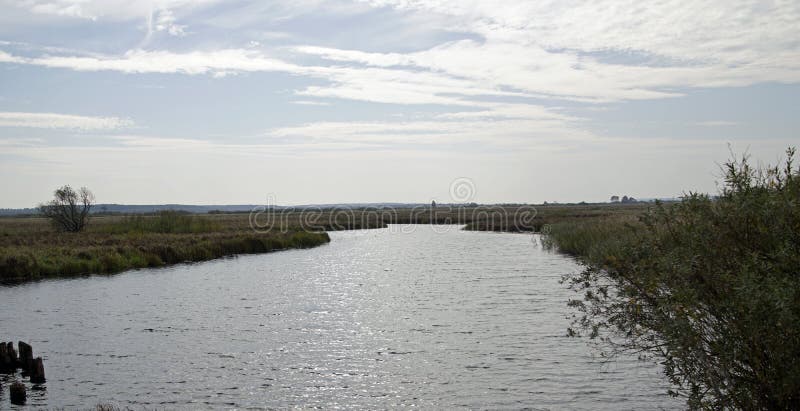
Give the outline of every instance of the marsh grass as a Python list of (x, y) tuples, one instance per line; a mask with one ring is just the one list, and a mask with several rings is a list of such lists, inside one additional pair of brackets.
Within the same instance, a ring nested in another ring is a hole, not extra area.
[(325, 232), (309, 232), (296, 228), (289, 230), (257, 234), (235, 219), (213, 218), (165, 212), (154, 216), (139, 216), (94, 218), (87, 232), (67, 233), (53, 230), (45, 220), (36, 218), (18, 219), (0, 219), (0, 281), (17, 282), (56, 277), (67, 277), (91, 274), (108, 274), (136, 268), (156, 267), (185, 262), (203, 261), (230, 255), (260, 253), (295, 248), (308, 248), (326, 243), (330, 240)]
[(545, 234), (542, 241), (545, 248), (560, 252), (575, 257), (588, 264), (605, 264), (614, 259), (619, 253), (620, 249), (636, 241), (637, 236), (641, 233), (643, 226), (639, 219), (639, 215), (632, 213), (612, 216), (601, 216), (576, 220), (565, 219), (549, 225), (543, 230)]
[(101, 231), (113, 234), (146, 233), (201, 233), (216, 232), (222, 230), (222, 224), (217, 220), (210, 218), (206, 218), (176, 211), (162, 211), (153, 216), (141, 215), (125, 216), (114, 222), (100, 227)]

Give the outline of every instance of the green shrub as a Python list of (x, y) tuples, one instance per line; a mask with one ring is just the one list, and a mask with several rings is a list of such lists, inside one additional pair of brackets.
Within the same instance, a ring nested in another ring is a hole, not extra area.
[[(794, 150), (790, 149), (784, 166), (761, 169), (752, 168), (746, 158), (725, 164), (725, 184), (717, 197), (692, 193), (673, 206), (657, 205), (642, 217), (640, 227), (621, 228), (608, 238), (598, 235), (595, 246), (566, 241), (573, 238), (554, 228), (550, 241), (581, 256), (589, 265), (585, 271), (565, 278), (584, 297), (569, 303), (583, 313), (575, 323), (578, 330), (605, 341), (612, 351), (630, 351), (654, 355), (660, 359), (677, 395), (686, 395), (690, 408), (783, 409), (800, 409), (800, 299), (800, 173), (792, 164)], [(591, 236), (593, 228), (577, 228)]]

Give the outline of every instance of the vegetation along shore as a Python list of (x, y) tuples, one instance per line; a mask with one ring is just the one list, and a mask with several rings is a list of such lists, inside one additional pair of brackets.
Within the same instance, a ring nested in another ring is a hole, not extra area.
[(446, 206), (402, 209), (345, 209), (264, 211), (260, 213), (225, 213), (192, 214), (168, 211), (147, 215), (98, 215), (91, 217), (85, 229), (77, 233), (55, 229), (48, 219), (40, 217), (0, 217), (0, 279), (5, 282), (17, 282), (47, 278), (114, 273), (134, 268), (155, 267), (184, 262), (203, 261), (230, 255), (266, 252), (285, 249), (314, 247), (330, 241), (326, 231), (385, 227), (389, 224), (463, 224), (467, 230), (518, 232), (523, 231), (541, 231), (543, 227), (565, 221), (593, 220), (635, 215), (644, 209), (644, 205), (599, 204), (595, 205), (503, 206), (453, 207)]
[(752, 166), (746, 157), (723, 165), (724, 182), (718, 195), (688, 194), (681, 202), (669, 205), (657, 204), (638, 216), (618, 215), (598, 219), (566, 220), (553, 224), (544, 239), (545, 245), (577, 257), (587, 267), (584, 271), (565, 276), (564, 281), (579, 294), (570, 304), (579, 312), (569, 333), (586, 335), (601, 341), (606, 353), (633, 352), (660, 362), (673, 386), (673, 394), (686, 397), (690, 409), (800, 409), (800, 308), (800, 170), (793, 164), (794, 150), (789, 148), (786, 160), (779, 166), (760, 168)]
[(86, 230), (77, 233), (56, 231), (45, 218), (0, 218), (0, 279), (5, 282), (16, 282), (48, 278), (113, 273), (135, 268), (158, 267), (182, 262), (203, 261), (235, 254), (260, 253), (295, 248), (307, 248), (330, 242), (326, 232), (313, 232), (297, 229), (259, 233), (238, 226), (225, 219), (165, 212), (155, 216), (109, 217), (94, 217)]

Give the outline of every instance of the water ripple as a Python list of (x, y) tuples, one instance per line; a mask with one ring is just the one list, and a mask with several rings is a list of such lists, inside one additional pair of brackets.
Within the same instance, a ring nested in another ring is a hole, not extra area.
[(2, 337), (27, 340), (46, 361), (48, 382), (45, 390), (32, 393), (30, 407), (71, 408), (109, 401), (137, 408), (331, 408), (364, 409), (407, 407), (438, 408), (569, 409), (652, 409), (680, 407), (680, 403), (664, 394), (667, 387), (657, 366), (625, 357), (611, 364), (598, 361), (584, 341), (565, 337), (568, 293), (558, 281), (562, 274), (578, 269), (570, 259), (535, 248), (527, 235), (465, 232), (417, 226), (412, 229), (391, 229), (331, 233), (332, 244), (314, 249), (241, 257), (160, 269), (133, 271), (114, 276), (47, 281), (0, 289)]

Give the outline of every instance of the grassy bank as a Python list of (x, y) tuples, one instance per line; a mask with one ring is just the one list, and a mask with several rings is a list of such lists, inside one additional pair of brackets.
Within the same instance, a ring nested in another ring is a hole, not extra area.
[(184, 262), (203, 261), (230, 255), (257, 253), (296, 248), (308, 248), (326, 243), (330, 240), (325, 232), (310, 232), (299, 229), (258, 233), (222, 219), (166, 213), (158, 216), (95, 218), (88, 230), (80, 233), (56, 232), (45, 220), (37, 218), (0, 220), (0, 280), (7, 282), (19, 282), (45, 278), (114, 273), (134, 268), (157, 267)]
[(564, 228), (571, 225), (575, 227), (594, 224), (603, 221), (635, 221), (637, 216), (646, 210), (648, 205), (643, 203), (627, 204), (611, 203), (613, 204), (561, 205), (553, 205), (535, 206), (535, 208), (521, 207), (509, 207), (497, 209), (491, 209), (491, 212), (483, 212), (479, 210), (474, 217), (465, 221), (465, 230), (480, 231), (521, 232), (547, 232), (557, 226)]
[(622, 249), (636, 242), (644, 227), (640, 219), (647, 211), (640, 209), (632, 210), (628, 213), (608, 216), (597, 216), (592, 218), (576, 219), (561, 219), (547, 226), (542, 230), (545, 235), (542, 240), (546, 248), (553, 250), (575, 257), (584, 263), (599, 266), (604, 266), (614, 261)]

